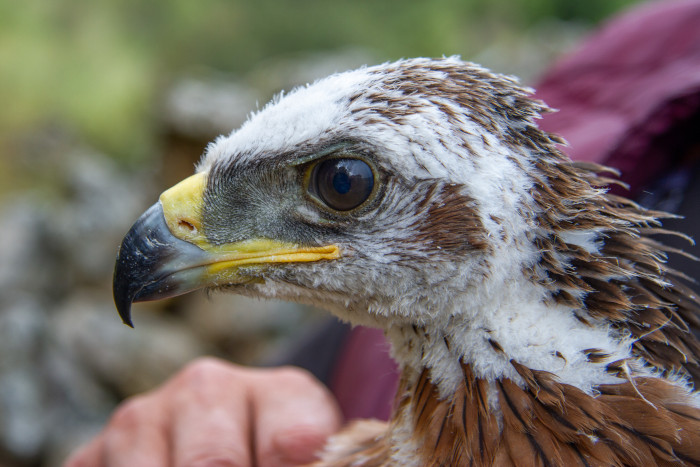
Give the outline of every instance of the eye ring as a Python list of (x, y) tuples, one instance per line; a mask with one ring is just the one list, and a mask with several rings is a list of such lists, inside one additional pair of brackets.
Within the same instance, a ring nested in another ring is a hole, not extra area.
[(365, 203), (375, 191), (376, 179), (375, 172), (372, 166), (362, 159), (354, 157), (336, 157), (321, 160), (312, 167), (309, 180), (308, 191), (323, 204), (334, 211), (345, 212), (352, 211)]

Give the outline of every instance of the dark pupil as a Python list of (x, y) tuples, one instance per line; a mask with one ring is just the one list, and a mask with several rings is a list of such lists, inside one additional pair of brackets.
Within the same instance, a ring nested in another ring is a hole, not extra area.
[(333, 177), (333, 188), (340, 194), (346, 194), (350, 190), (351, 186), (351, 182), (350, 177), (346, 171), (336, 173)]
[(372, 170), (368, 164), (358, 159), (331, 159), (319, 163), (314, 172), (314, 180), (315, 190), (320, 199), (333, 209), (341, 211), (349, 210), (358, 206), (368, 199), (373, 190), (374, 178)]

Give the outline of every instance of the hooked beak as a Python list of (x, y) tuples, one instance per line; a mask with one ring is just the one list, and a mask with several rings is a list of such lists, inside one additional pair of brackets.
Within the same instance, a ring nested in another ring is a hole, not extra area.
[(263, 238), (253, 238), (231, 243), (212, 245), (202, 231), (201, 215), (207, 174), (199, 173), (184, 180), (162, 194), (159, 201), (149, 208), (133, 225), (122, 241), (116, 260), (113, 282), (114, 301), (122, 321), (133, 328), (130, 305), (134, 302), (156, 300), (180, 295), (200, 288), (233, 284), (241, 284), (260, 279), (249, 272), (241, 273), (240, 267), (245, 266), (295, 262), (310, 262), (341, 257), (337, 245), (309, 247)]

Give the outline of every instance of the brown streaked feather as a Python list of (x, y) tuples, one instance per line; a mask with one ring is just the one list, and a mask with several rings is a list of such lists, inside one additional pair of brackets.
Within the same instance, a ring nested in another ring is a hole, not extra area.
[(586, 355), (587, 359), (591, 362), (598, 363), (606, 360), (611, 356), (609, 353), (605, 352), (600, 349), (596, 349), (590, 348), (592, 349), (584, 349), (583, 351)]
[(605, 173), (609, 173), (614, 175), (618, 177), (621, 176), (621, 172), (618, 169), (593, 162), (589, 161), (572, 161), (571, 165), (576, 169), (580, 169), (584, 171), (596, 174)]
[(514, 463), (519, 462), (523, 465), (542, 465), (547, 466), (552, 465), (550, 459), (544, 451), (543, 447), (534, 436), (535, 428), (535, 421), (532, 416), (533, 408), (531, 404), (532, 400), (524, 391), (510, 380), (503, 380), (498, 383), (500, 408), (503, 418), (503, 430), (502, 435), (506, 446)]
[(420, 244), (429, 244), (431, 251), (437, 251), (443, 254), (462, 254), (469, 251), (480, 250), (487, 250), (491, 247), (487, 239), (487, 233), (479, 217), (473, 200), (459, 190), (463, 188), (459, 185), (435, 183), (431, 188), (425, 201), (430, 200), (430, 204), (426, 206), (420, 203), (416, 207), (417, 211), (426, 210), (426, 215), (421, 218), (421, 222), (413, 226), (416, 232), (414, 241)]
[[(657, 462), (684, 462), (690, 466), (700, 462), (700, 444), (692, 444), (688, 442), (700, 437), (700, 409), (692, 407), (689, 397), (681, 388), (659, 378), (636, 378), (630, 382), (619, 384), (598, 386), (600, 395), (596, 397), (588, 396), (578, 389), (557, 382), (552, 374), (529, 369), (515, 362), (511, 362), (526, 383), (528, 392), (533, 399), (535, 419), (543, 424), (552, 436), (561, 440), (576, 436), (579, 440), (567, 442), (575, 445), (585, 458), (608, 462), (612, 459), (621, 464), (641, 465), (653, 459)], [(599, 438), (598, 443), (591, 443), (589, 436)]]
[[(576, 315), (586, 320), (585, 316), (606, 320), (615, 328), (628, 332), (637, 339), (632, 352), (664, 373), (683, 372), (696, 385), (700, 379), (700, 367), (696, 356), (700, 353), (700, 344), (694, 334), (700, 333), (700, 301), (697, 294), (679, 280), (688, 278), (666, 265), (666, 253), (685, 254), (679, 250), (665, 247), (662, 243), (647, 236), (661, 234), (679, 235), (659, 227), (658, 219), (674, 216), (663, 212), (646, 210), (635, 203), (618, 196), (604, 193), (591, 186), (602, 180), (597, 174), (608, 170), (596, 164), (570, 162), (545, 140), (540, 138), (542, 159), (536, 164), (541, 177), (533, 192), (533, 198), (543, 208), (536, 221), (552, 234), (534, 240), (542, 252), (538, 271), (545, 271), (541, 283), (550, 290), (554, 301), (577, 308)], [(594, 229), (601, 234), (602, 249), (598, 252), (587, 252), (580, 247), (564, 243), (556, 232)], [(585, 295), (579, 306), (572, 292)]]
[(499, 353), (504, 353), (503, 347), (496, 341), (494, 339), (490, 339), (489, 337), (488, 342), (492, 348)]
[(504, 428), (503, 434), (504, 438), (504, 445), (503, 449), (507, 448), (510, 460), (514, 465), (523, 466), (539, 466), (543, 465), (537, 453), (533, 448), (533, 445), (527, 435), (509, 425)]
[[(499, 431), (496, 418), (489, 406), (488, 399), (488, 393), (489, 385), (487, 381), (483, 379), (476, 379), (475, 389), (476, 401), (476, 405), (479, 417), (478, 421), (479, 449), (479, 459), (486, 465), (488, 460), (493, 458), (495, 449), (499, 441)], [(463, 369), (466, 365), (462, 364)]]
[(430, 393), (431, 399), (424, 404), (419, 402), (411, 407), (415, 422), (414, 431), (419, 445), (433, 448), (421, 454), (425, 465), (490, 465), (492, 461), (498, 439), (498, 426), (494, 415), (488, 405), (486, 381), (474, 379), (470, 367), (464, 366), (464, 381), (449, 401), (440, 400), (437, 387), (430, 381), (428, 372), (423, 372), (415, 386), (427, 388), (422, 391)]

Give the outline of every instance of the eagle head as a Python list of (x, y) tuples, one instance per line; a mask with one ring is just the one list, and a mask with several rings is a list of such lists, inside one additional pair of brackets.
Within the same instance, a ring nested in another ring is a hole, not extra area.
[[(626, 199), (605, 192), (604, 166), (572, 162), (557, 149), (562, 140), (537, 128), (536, 121), (548, 108), (513, 78), (494, 74), (479, 66), (454, 59), (412, 59), (336, 74), (275, 99), (237, 130), (210, 143), (194, 175), (166, 191), (129, 231), (119, 249), (114, 278), (114, 296), (121, 318), (130, 325), (130, 303), (177, 295), (199, 288), (222, 288), (245, 295), (290, 300), (319, 306), (352, 323), (382, 327), (400, 343), (410, 341), (406, 329), (421, 327), (456, 338), (460, 356), (475, 361), (475, 370), (497, 377), (514, 372), (500, 354), (546, 368), (558, 367), (562, 356), (574, 382), (588, 386), (573, 362), (588, 360), (580, 355), (586, 349), (623, 359), (650, 329), (682, 318), (661, 289), (670, 289), (662, 245), (640, 234), (654, 226), (660, 213), (646, 211)], [(656, 343), (643, 349), (652, 366), (676, 352), (678, 361), (687, 362), (692, 339), (676, 330), (667, 338), (679, 342), (662, 349)]]
[[(209, 146), (194, 175), (165, 192), (132, 228), (121, 247), (115, 273), (115, 299), (123, 319), (129, 324), (131, 301), (159, 299), (203, 287), (223, 287), (242, 294), (293, 300), (323, 307), (352, 322), (384, 326), (389, 321), (423, 324), (465, 311), (466, 303), (505, 286), (534, 267), (539, 255), (534, 241), (546, 227), (537, 218), (547, 208), (532, 193), (546, 181), (537, 165), (563, 161), (550, 138), (536, 128), (535, 120), (547, 107), (528, 98), (528, 90), (520, 88), (512, 78), (495, 75), (478, 66), (451, 58), (441, 60), (415, 59), (337, 74), (275, 99), (230, 135), (221, 137)], [(593, 242), (592, 236), (583, 235), (585, 242)]]

